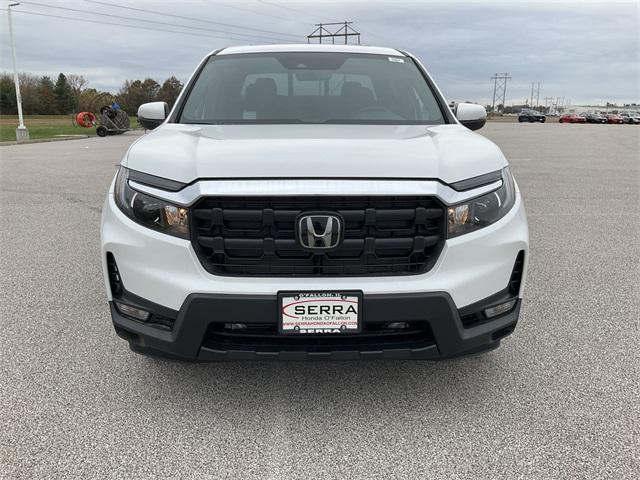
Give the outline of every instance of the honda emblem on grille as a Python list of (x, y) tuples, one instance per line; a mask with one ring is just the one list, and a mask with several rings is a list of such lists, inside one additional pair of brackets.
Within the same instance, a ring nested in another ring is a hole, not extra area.
[(297, 227), (298, 233), (298, 239), (300, 243), (304, 248), (313, 249), (331, 249), (337, 247), (342, 239), (343, 221), (338, 215), (319, 213), (313, 213), (311, 214), (304, 214), (298, 217)]

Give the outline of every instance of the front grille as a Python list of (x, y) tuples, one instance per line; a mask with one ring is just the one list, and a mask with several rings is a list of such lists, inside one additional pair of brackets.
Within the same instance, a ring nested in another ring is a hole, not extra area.
[(322, 352), (344, 350), (372, 351), (388, 349), (415, 348), (422, 348), (435, 343), (434, 337), (428, 322), (424, 321), (408, 322), (407, 329), (389, 329), (387, 323), (365, 323), (362, 328), (362, 332), (357, 334), (321, 335), (279, 335), (276, 323), (248, 323), (244, 329), (234, 330), (227, 328), (224, 323), (213, 323), (209, 325), (203, 341), (203, 347), (216, 350), (231, 351), (255, 351), (259, 352), (294, 351)]
[[(432, 269), (445, 242), (446, 225), (443, 205), (431, 197), (399, 196), (374, 196), (304, 197), (205, 197), (196, 203), (190, 212), (192, 244), (205, 269), (212, 274), (251, 276), (356, 276), (419, 274)], [(295, 224), (297, 216), (306, 212), (338, 213), (344, 220), (344, 239), (337, 248), (327, 251), (311, 251), (303, 249), (296, 238)]]

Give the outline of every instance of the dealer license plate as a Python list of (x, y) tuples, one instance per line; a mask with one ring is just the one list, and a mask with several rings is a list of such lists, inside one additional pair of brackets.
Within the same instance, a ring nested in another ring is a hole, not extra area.
[(279, 301), (280, 333), (296, 335), (314, 335), (359, 333), (360, 329), (360, 315), (362, 294), (358, 292), (294, 292), (279, 294)]

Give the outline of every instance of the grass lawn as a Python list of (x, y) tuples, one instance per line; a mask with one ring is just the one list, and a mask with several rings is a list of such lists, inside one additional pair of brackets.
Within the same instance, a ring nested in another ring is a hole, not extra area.
[[(72, 125), (72, 115), (55, 115), (49, 116), (31, 115), (24, 116), (24, 122), (29, 131), (30, 139), (42, 139), (55, 138), (61, 135), (95, 135), (95, 128), (83, 128)], [(15, 130), (18, 125), (18, 117), (15, 115), (0, 115), (0, 142), (15, 141)], [(131, 125), (132, 128), (138, 128), (137, 117), (130, 117)]]

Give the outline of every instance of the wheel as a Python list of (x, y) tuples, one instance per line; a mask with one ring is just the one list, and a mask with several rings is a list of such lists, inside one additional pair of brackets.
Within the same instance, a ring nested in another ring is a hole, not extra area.
[(108, 134), (108, 129), (104, 126), (101, 125), (96, 128), (96, 132), (98, 136), (102, 137), (106, 137)]
[(524, 121), (522, 117), (518, 117), (518, 122), (521, 123)]
[(559, 119), (559, 123), (564, 123), (563, 119)]
[(540, 121), (541, 123), (545, 123), (546, 122), (546, 118), (542, 118)]

